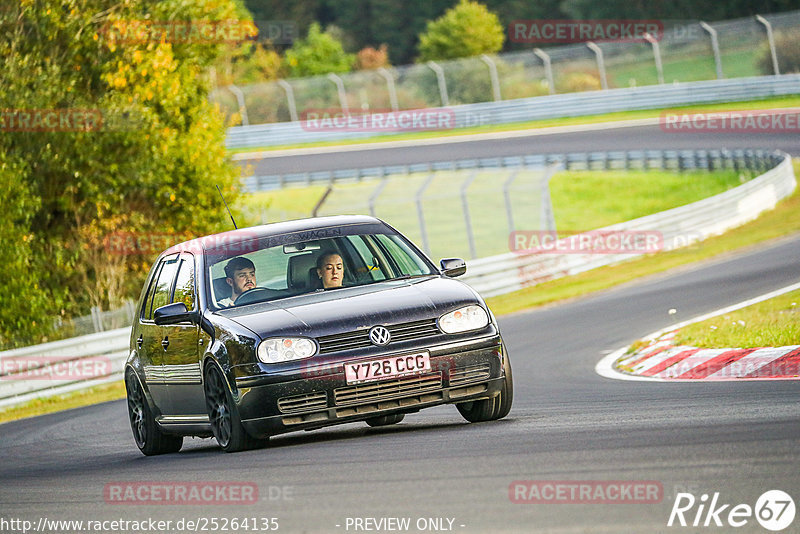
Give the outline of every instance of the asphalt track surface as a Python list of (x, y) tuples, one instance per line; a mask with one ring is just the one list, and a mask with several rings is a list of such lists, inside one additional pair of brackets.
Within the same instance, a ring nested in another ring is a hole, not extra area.
[(455, 139), (451, 142), (431, 144), (421, 141), (419, 145), (388, 148), (375, 148), (325, 153), (281, 156), (274, 154), (268, 158), (240, 162), (250, 166), (251, 174), (259, 176), (277, 174), (346, 169), (465, 159), (552, 153), (651, 149), (655, 150), (760, 148), (770, 150), (782, 150), (794, 156), (800, 156), (800, 136), (796, 133), (750, 133), (730, 132), (700, 133), (694, 132), (670, 133), (662, 131), (658, 125), (608, 128), (602, 131), (579, 131), (541, 135), (534, 132), (529, 136), (499, 137), (487, 140), (466, 141)]
[[(666, 527), (676, 491), (720, 493), (720, 503), (753, 505), (765, 490), (780, 489), (800, 499), (800, 382), (644, 383), (606, 379), (594, 374), (594, 364), (607, 352), (672, 322), (667, 310), (677, 308), (679, 321), (798, 281), (800, 235), (756, 250), (620, 287), (589, 298), (502, 318), (500, 322), (512, 359), (515, 381), (515, 404), (507, 419), (491, 423), (465, 424), (453, 406), (438, 407), (407, 416), (401, 424), (377, 430), (358, 423), (277, 437), (265, 449), (225, 455), (212, 440), (189, 439), (180, 454), (144, 458), (134, 446), (123, 400), (0, 425), (0, 507), (3, 517), (89, 520), (278, 517), (281, 532), (356, 532), (345, 528), (347, 518), (391, 517), (452, 518), (454, 532), (605, 532), (614, 533), (692, 531)], [(104, 485), (131, 481), (163, 483), (173, 481), (243, 481), (257, 483), (261, 502), (246, 506), (210, 506), (118, 505), (104, 503)], [(508, 491), (514, 480), (649, 480), (663, 484), (663, 500), (653, 504), (513, 504)], [(738, 532), (765, 532), (753, 519)], [(798, 517), (790, 531), (797, 532)]]
[[(401, 424), (380, 429), (354, 424), (275, 437), (265, 449), (225, 455), (212, 440), (188, 439), (179, 454), (146, 458), (135, 448), (123, 400), (0, 425), (0, 519), (51, 520), (165, 520), (176, 521), (221, 518), (278, 518), (279, 532), (367, 532), (346, 527), (348, 518), (410, 518), (413, 533), (420, 518), (452, 518), (452, 532), (597, 532), (620, 533), (731, 531), (732, 527), (684, 528), (666, 526), (677, 492), (719, 494), (719, 503), (754, 505), (761, 493), (775, 488), (789, 493), (800, 505), (800, 381), (697, 383), (652, 383), (611, 380), (597, 376), (593, 367), (604, 354), (664, 326), (797, 282), (800, 277), (800, 236), (792, 236), (753, 250), (632, 283), (590, 297), (499, 319), (514, 367), (515, 403), (506, 420), (468, 425), (451, 405), (438, 407), (407, 416)], [(512, 504), (508, 489), (515, 480), (656, 481), (664, 488), (659, 502), (651, 504)], [(229, 481), (256, 483), (260, 491), (257, 505), (120, 505), (104, 502), (105, 485), (127, 482), (167, 483)], [(765, 532), (752, 516), (738, 532)], [(799, 516), (785, 532), (798, 532)], [(691, 522), (698, 506), (685, 515)], [(21, 532), (5, 525), (2, 532)]]

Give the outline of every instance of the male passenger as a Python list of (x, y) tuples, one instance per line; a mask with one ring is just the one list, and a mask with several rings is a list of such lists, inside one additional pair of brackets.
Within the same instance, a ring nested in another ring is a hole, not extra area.
[(235, 257), (228, 262), (225, 267), (226, 281), (231, 288), (231, 296), (223, 299), (218, 302), (219, 306), (228, 307), (233, 306), (240, 295), (245, 292), (256, 287), (255, 267), (252, 261), (243, 257)]

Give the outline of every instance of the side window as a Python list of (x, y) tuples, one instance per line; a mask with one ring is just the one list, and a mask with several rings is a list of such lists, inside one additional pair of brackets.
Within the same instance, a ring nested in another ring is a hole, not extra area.
[(194, 271), (194, 261), (192, 255), (184, 255), (181, 261), (177, 276), (173, 300), (174, 303), (183, 302), (189, 311), (194, 308), (195, 297), (194, 286), (195, 288)]
[(357, 252), (358, 259), (355, 268), (358, 281), (377, 281), (386, 279), (386, 275), (379, 267), (380, 263), (376, 255), (367, 243), (367, 236), (350, 236), (348, 239)]
[(156, 284), (151, 306), (145, 318), (152, 319), (154, 310), (169, 303), (172, 285), (178, 264), (178, 254), (168, 257), (162, 260), (163, 265), (160, 271)]
[(380, 234), (376, 236), (378, 240), (386, 249), (397, 264), (400, 269), (402, 274), (408, 274), (412, 275), (419, 274), (427, 274), (429, 270), (419, 259), (415, 260), (415, 257), (403, 242), (396, 236), (391, 236)]
[(148, 320), (152, 319), (151, 313), (153, 296), (157, 285), (157, 282), (160, 271), (163, 267), (163, 261), (161, 261), (153, 268), (154, 274), (151, 280), (147, 295), (143, 303), (142, 308), (140, 311), (140, 318)]

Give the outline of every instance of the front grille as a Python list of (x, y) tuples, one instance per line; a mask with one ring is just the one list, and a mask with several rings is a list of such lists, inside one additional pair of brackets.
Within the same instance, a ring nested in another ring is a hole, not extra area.
[(487, 363), (482, 364), (458, 369), (456, 369), (450, 372), (449, 386), (453, 387), (465, 384), (487, 380), (491, 375), (491, 365)]
[[(319, 348), (319, 353), (323, 354), (372, 346), (368, 328), (354, 331), (326, 336), (318, 338)], [(426, 338), (441, 334), (436, 324), (436, 319), (423, 320), (386, 326), (392, 336), (389, 345), (398, 342)]]
[(311, 409), (327, 408), (327, 396), (326, 392), (312, 392), (312, 393), (282, 398), (278, 400), (278, 406), (280, 411), (284, 413), (290, 413), (304, 411)]
[(369, 402), (400, 397), (433, 390), (442, 389), (442, 372), (426, 374), (384, 381), (339, 388), (334, 390), (334, 401), (337, 406)]

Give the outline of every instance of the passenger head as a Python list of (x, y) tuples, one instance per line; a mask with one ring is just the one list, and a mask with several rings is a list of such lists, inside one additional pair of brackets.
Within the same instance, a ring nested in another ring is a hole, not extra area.
[(342, 286), (343, 278), (343, 261), (341, 256), (336, 252), (332, 250), (328, 250), (318, 257), (316, 265), (317, 269), (317, 273), (320, 278), (325, 289), (332, 288), (337, 288)]

